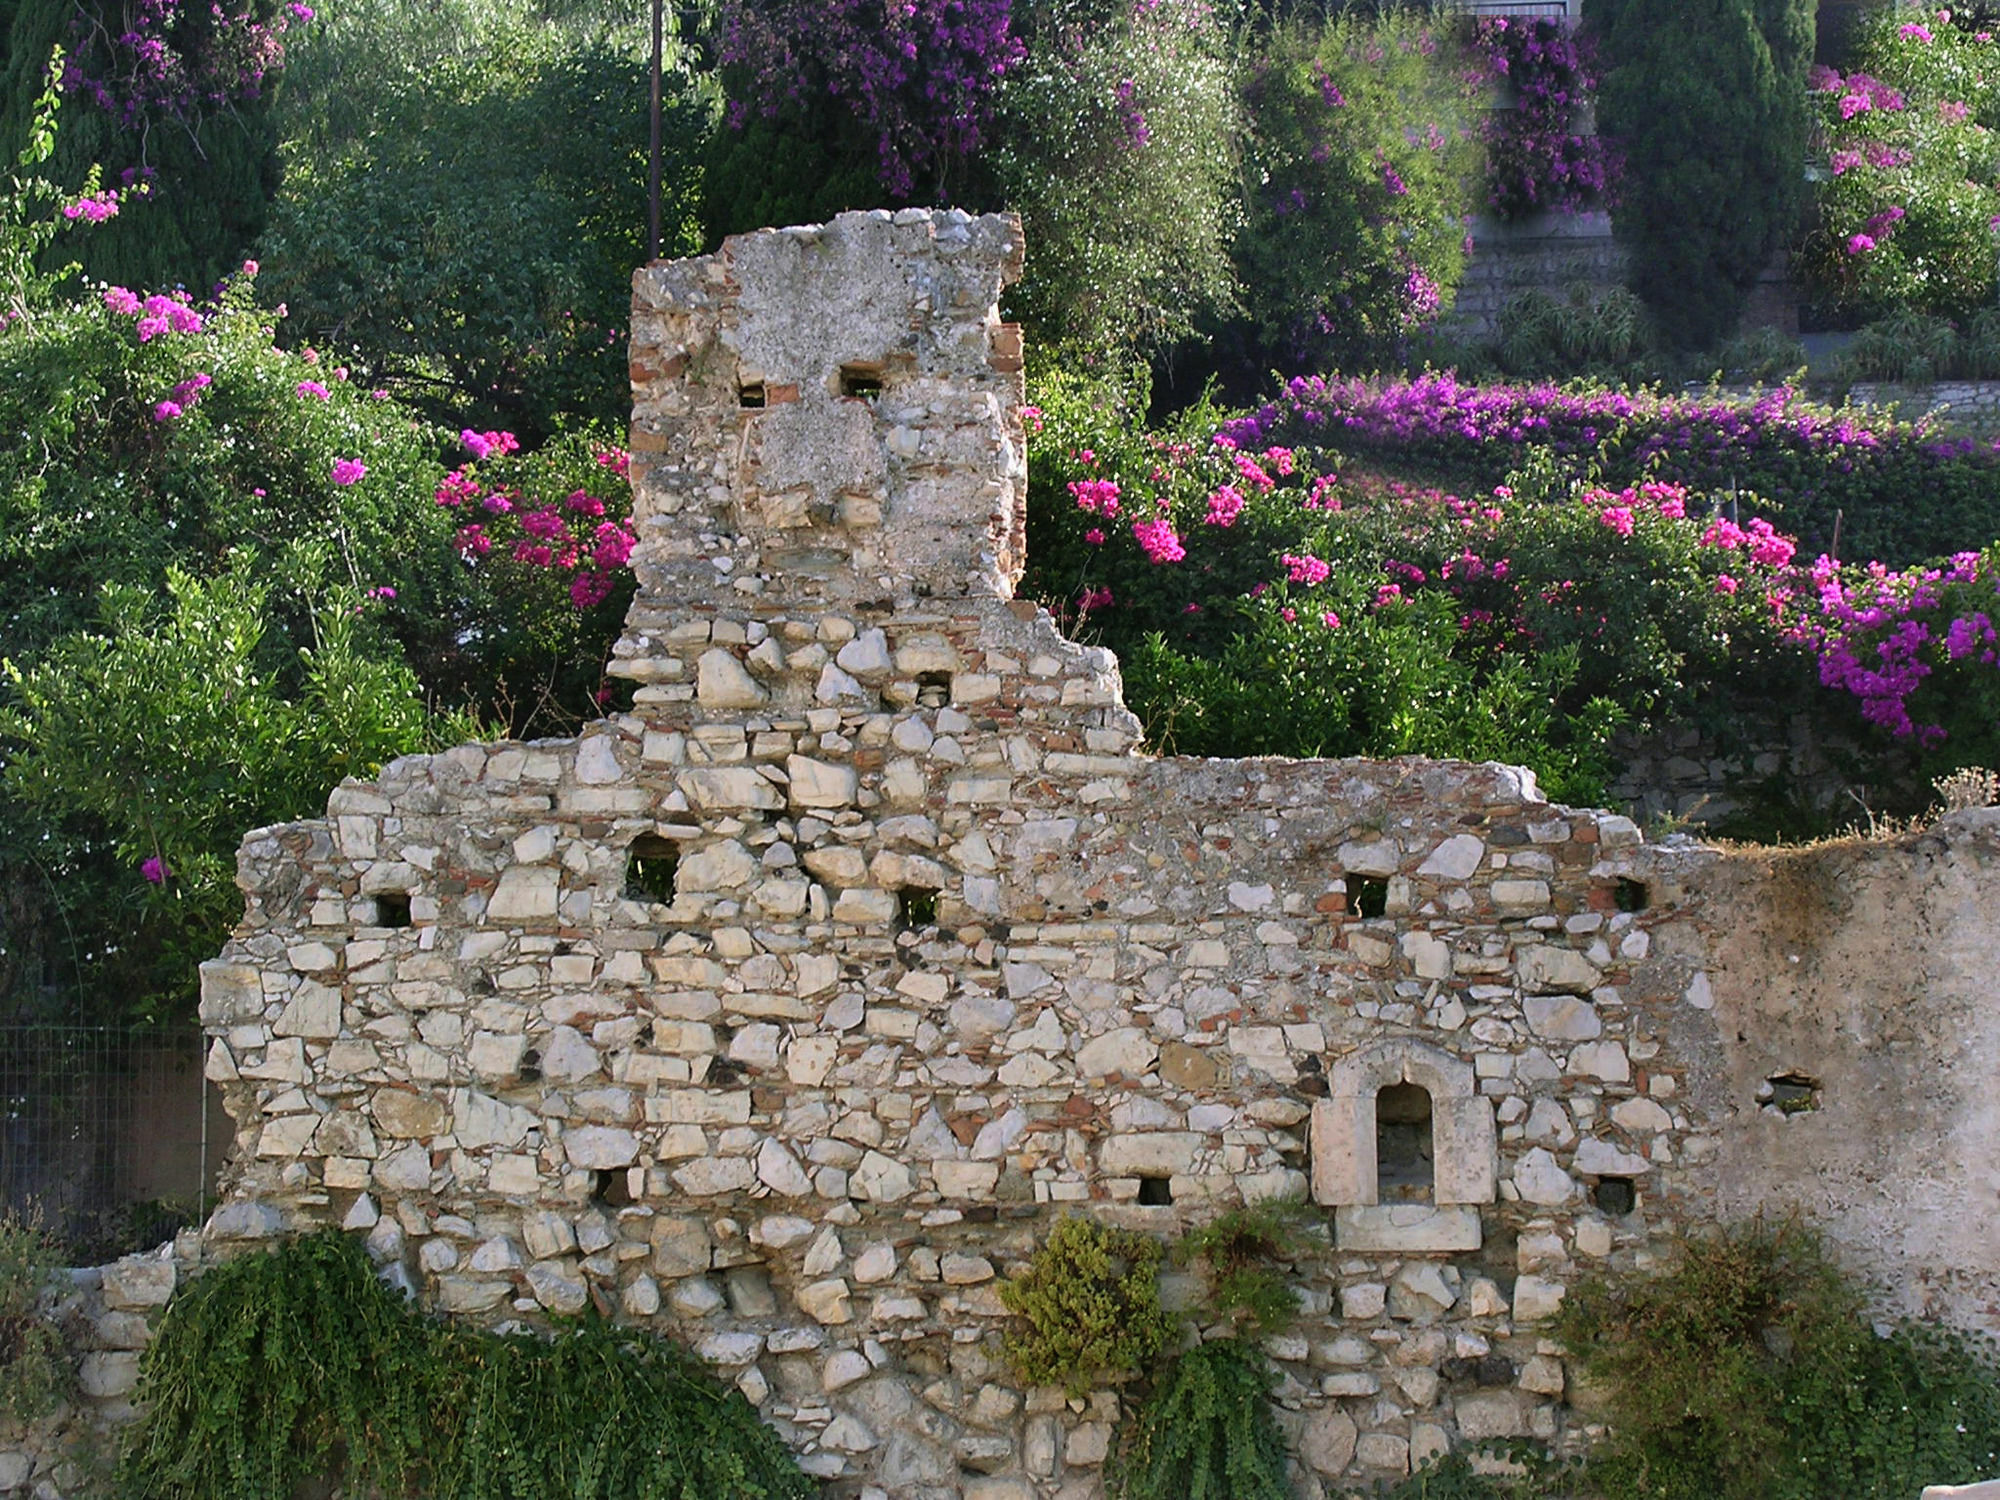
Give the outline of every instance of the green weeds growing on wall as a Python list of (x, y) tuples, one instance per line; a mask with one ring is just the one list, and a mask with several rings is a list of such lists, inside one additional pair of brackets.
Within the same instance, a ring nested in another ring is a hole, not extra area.
[(814, 1488), (742, 1395), (715, 1382), (692, 1357), (657, 1337), (587, 1321), (549, 1340), (526, 1334), (505, 1337), (433, 1323), (378, 1279), (358, 1244), (330, 1231), (302, 1238), (270, 1254), (245, 1256), (200, 1276), (174, 1299), (144, 1360), (139, 1398), (151, 1407), (124, 1462), (116, 1492), (129, 1500), (269, 1500), (325, 1476), (341, 1477), (348, 1492), (447, 1500), (802, 1500)]

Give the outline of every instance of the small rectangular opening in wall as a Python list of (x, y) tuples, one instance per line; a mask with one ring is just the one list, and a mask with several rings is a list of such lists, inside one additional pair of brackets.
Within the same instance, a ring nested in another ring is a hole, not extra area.
[(1148, 1206), (1169, 1206), (1173, 1201), (1170, 1178), (1163, 1176), (1143, 1176), (1139, 1179), (1137, 1203)]
[(763, 381), (742, 383), (739, 387), (739, 408), (744, 409), (763, 409), (766, 405), (766, 390)]
[(1370, 920), (1380, 918), (1385, 914), (1388, 896), (1388, 883), (1386, 878), (1348, 876), (1347, 881), (1350, 907), (1359, 918)]
[(1814, 1111), (1820, 1106), (1820, 1081), (1800, 1072), (1792, 1071), (1771, 1076), (1759, 1092), (1761, 1103), (1772, 1105), (1787, 1115)]
[(1619, 878), (1614, 885), (1614, 901), (1619, 912), (1634, 913), (1647, 909), (1650, 903), (1650, 891), (1644, 882), (1629, 878)]
[(883, 387), (881, 371), (871, 365), (843, 365), (840, 372), (840, 390), (842, 396), (874, 401), (880, 397)]
[(624, 1207), (634, 1202), (630, 1187), (630, 1173), (624, 1169), (609, 1169), (597, 1171), (592, 1197), (594, 1202), (610, 1207)]
[(1620, 1217), (1632, 1212), (1636, 1205), (1636, 1187), (1633, 1179), (1620, 1177), (1601, 1177), (1592, 1189), (1592, 1201), (1599, 1210), (1609, 1216)]
[(925, 708), (941, 708), (949, 702), (951, 687), (951, 674), (943, 671), (919, 673), (916, 680), (918, 705)]
[(656, 835), (641, 835), (629, 845), (624, 894), (627, 899), (669, 904), (675, 899), (679, 856), (678, 844)]
[(412, 926), (411, 898), (408, 893), (395, 893), (383, 892), (375, 896), (375, 925), (382, 928), (406, 928)]
[(933, 927), (937, 922), (938, 893), (935, 889), (921, 887), (904, 887), (898, 891), (899, 925), (906, 930)]

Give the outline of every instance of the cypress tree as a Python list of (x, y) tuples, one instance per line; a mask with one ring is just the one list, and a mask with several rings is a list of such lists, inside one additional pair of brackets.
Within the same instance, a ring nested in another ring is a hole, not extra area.
[[(43, 174), (61, 186), (75, 187), (93, 162), (101, 166), (105, 187), (122, 188), (126, 171), (152, 170), (148, 197), (125, 197), (119, 216), (67, 237), (53, 249), (54, 260), (78, 260), (93, 278), (145, 288), (184, 286), (199, 296), (237, 265), (263, 227), (266, 207), (278, 184), (278, 160), (267, 95), (214, 108), (188, 120), (154, 119), (143, 132), (126, 128), (79, 93), (66, 98), (59, 118), (56, 152)], [(55, 45), (74, 52), (73, 7), (40, 0), (0, 0), (0, 161), (11, 163), (21, 147)]]
[(1625, 161), (1622, 183), (1612, 209), (1614, 231), (1631, 252), (1631, 284), (1653, 311), (1665, 337), (1686, 348), (1708, 347), (1732, 334), (1747, 295), (1774, 251), (1792, 238), (1803, 201), (1807, 141), (1806, 76), (1814, 45), (1813, 0), (1586, 0), (1585, 20), (1596, 36), (1605, 71), (1599, 94), (1599, 126)]

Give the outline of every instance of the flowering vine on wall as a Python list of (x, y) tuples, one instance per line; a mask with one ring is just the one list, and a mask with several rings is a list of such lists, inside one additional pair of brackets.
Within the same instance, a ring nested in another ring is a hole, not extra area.
[(1597, 79), (1586, 45), (1564, 21), (1503, 16), (1483, 19), (1475, 26), (1475, 45), (1494, 81), (1511, 90), (1515, 108), (1493, 112), (1483, 132), (1487, 148), (1486, 206), (1502, 220), (1516, 220), (1549, 210), (1573, 213), (1600, 205), (1611, 188), (1616, 167), (1605, 145), (1589, 127), (1589, 106)]

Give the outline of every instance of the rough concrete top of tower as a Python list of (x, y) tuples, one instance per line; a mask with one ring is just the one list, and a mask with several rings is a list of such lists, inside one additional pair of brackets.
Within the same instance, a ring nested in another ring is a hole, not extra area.
[(650, 265), (636, 272), (631, 352), (638, 593), (627, 634), (664, 614), (826, 601), (906, 608), (919, 599), (1009, 598), (1022, 568), (1026, 479), (1020, 330), (999, 320), (998, 297), (1022, 270), (1023, 240), (1017, 217), (909, 209), (842, 214), (829, 223), (733, 236), (709, 256)]

